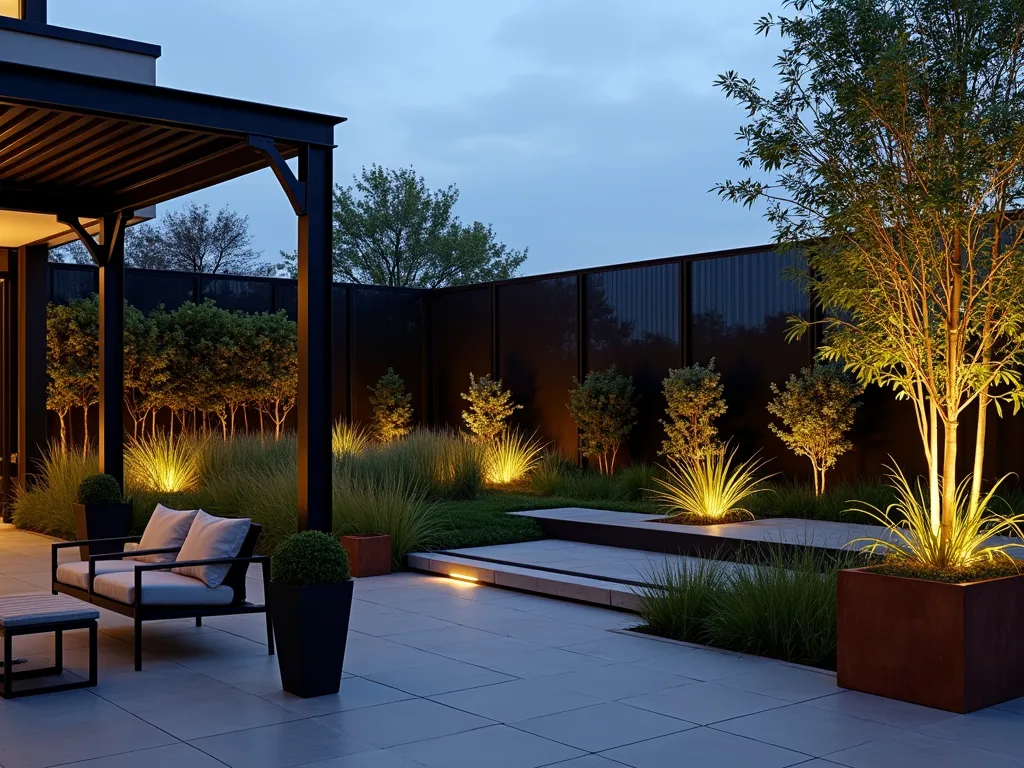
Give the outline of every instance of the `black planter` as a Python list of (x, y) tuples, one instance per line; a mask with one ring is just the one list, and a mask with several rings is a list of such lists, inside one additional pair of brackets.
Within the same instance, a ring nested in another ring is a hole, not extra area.
[(353, 594), (353, 581), (339, 583), (299, 587), (271, 582), (267, 586), (267, 601), (271, 611), (282, 684), (285, 691), (304, 698), (335, 694), (339, 691)]
[[(132, 526), (133, 508), (129, 502), (109, 504), (72, 504), (75, 516), (76, 536), (79, 540), (126, 537), (130, 534)], [(90, 555), (110, 554), (123, 551), (123, 541), (80, 547), (81, 560), (88, 560)]]

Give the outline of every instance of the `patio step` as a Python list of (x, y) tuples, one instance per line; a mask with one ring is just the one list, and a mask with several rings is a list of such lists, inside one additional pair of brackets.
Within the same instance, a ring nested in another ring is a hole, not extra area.
[(408, 568), (445, 576), (454, 579), (495, 586), (535, 594), (564, 599), (626, 611), (637, 612), (639, 605), (639, 582), (568, 572), (544, 566), (525, 566), (490, 558), (461, 555), (443, 551), (428, 553), (414, 553), (407, 556)]

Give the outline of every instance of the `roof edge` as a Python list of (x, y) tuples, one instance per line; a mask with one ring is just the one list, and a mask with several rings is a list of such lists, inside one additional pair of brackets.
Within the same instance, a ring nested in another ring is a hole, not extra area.
[(156, 58), (162, 56), (162, 48), (158, 45), (115, 37), (42, 23), (0, 16), (0, 29), (7, 30), (75, 43), (100, 47)]

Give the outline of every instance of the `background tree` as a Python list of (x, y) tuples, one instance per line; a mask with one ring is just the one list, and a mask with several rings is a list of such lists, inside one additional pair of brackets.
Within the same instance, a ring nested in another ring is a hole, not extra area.
[(853, 447), (847, 436), (860, 403), (855, 400), (863, 391), (863, 386), (839, 364), (816, 364), (811, 368), (802, 368), (800, 377), (791, 374), (783, 391), (773, 382), (770, 386), (775, 397), (768, 405), (768, 411), (782, 421), (782, 428), (773, 423), (768, 426), (796, 455), (808, 457), (812, 466), (815, 495), (820, 497), (824, 491), (827, 471), (833, 468), (841, 455)]
[(599, 471), (604, 474), (613, 474), (618, 451), (623, 441), (636, 423), (635, 390), (631, 377), (619, 374), (613, 366), (605, 371), (595, 371), (587, 374), (582, 384), (574, 377), (575, 388), (570, 391), (569, 410), (579, 429), (580, 449), (584, 456), (597, 458)]
[[(455, 186), (429, 191), (423, 178), (410, 169), (391, 170), (374, 165), (364, 169), (351, 187), (336, 187), (334, 198), (334, 274), (337, 279), (355, 283), (433, 288), (513, 277), (526, 259), (528, 250), (516, 251), (497, 241), (491, 226), (480, 222), (464, 225), (452, 212), (460, 194)], [(294, 262), (284, 253), (284, 268), (294, 270)]]
[(124, 365), (125, 405), (132, 422), (133, 437), (138, 438), (145, 429), (147, 419), (155, 414), (161, 402), (161, 395), (168, 381), (168, 352), (161, 330), (167, 326), (162, 316), (167, 314), (160, 310), (148, 317), (136, 308), (126, 303), (124, 315)]
[[(822, 358), (842, 362), (864, 382), (890, 387), (913, 406), (928, 468), (928, 504), (932, 533), (947, 551), (957, 513), (957, 459), (960, 416), (974, 404), (980, 415), (971, 445), (973, 469), (966, 515), (979, 509), (988, 405), (1020, 404), (1024, 390), (1020, 377), (1024, 332), (1024, 262), (1018, 212), (1024, 199), (1024, 4), (1019, 0), (905, 0), (788, 0), (792, 15), (762, 18), (758, 33), (780, 33), (785, 46), (776, 66), (781, 84), (775, 94), (763, 95), (754, 82), (729, 71), (716, 84), (745, 107), (751, 120), (740, 129), (742, 167), (757, 167), (767, 178), (723, 182), (717, 189), (725, 197), (748, 205), (763, 200), (780, 244), (806, 240), (813, 292), (825, 312)], [(805, 332), (809, 323), (798, 319), (793, 332)]]
[(660, 420), (666, 434), (660, 453), (679, 462), (700, 462), (713, 452), (724, 450), (714, 420), (726, 413), (727, 407), (724, 399), (720, 373), (714, 370), (714, 357), (707, 366), (695, 364), (679, 369), (670, 369), (668, 378), (663, 380), (663, 392), (666, 402), (666, 420)]
[(383, 443), (389, 443), (406, 436), (411, 430), (411, 422), (413, 411), (411, 404), (412, 395), (406, 391), (404, 381), (390, 366), (387, 372), (380, 378), (375, 386), (369, 388), (371, 392), (369, 399), (373, 409), (372, 423), (371, 428), (376, 438)]
[(269, 274), (272, 267), (261, 260), (261, 253), (253, 249), (248, 216), (241, 216), (226, 206), (213, 215), (209, 206), (190, 203), (183, 208), (163, 214), (160, 236), (171, 269), (210, 274)]
[(280, 438), (287, 418), (296, 405), (298, 377), (298, 347), (297, 324), (286, 317), (282, 311), (274, 314), (262, 314), (250, 316), (249, 321), (253, 327), (253, 335), (256, 341), (256, 352), (262, 362), (250, 380), (261, 414), (266, 415), (274, 426), (275, 438)]
[(467, 426), (476, 437), (483, 440), (492, 440), (505, 429), (508, 420), (514, 412), (523, 406), (513, 403), (511, 392), (503, 388), (501, 379), (493, 380), (489, 374), (476, 379), (471, 372), (469, 393), (462, 393), (461, 397), (470, 403), (469, 411), (463, 411), (462, 416)]
[(90, 443), (88, 424), (88, 408), (99, 401), (98, 300), (95, 296), (65, 305), (49, 305), (47, 316), (47, 407), (57, 413), (60, 419), (60, 440), (62, 449), (68, 448), (70, 424), (65, 428), (66, 418), (73, 408), (81, 408), (83, 415), (83, 451), (87, 451)]

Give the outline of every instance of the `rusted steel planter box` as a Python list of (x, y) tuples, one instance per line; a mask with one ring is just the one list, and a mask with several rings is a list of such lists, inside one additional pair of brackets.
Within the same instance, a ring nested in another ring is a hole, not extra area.
[(341, 543), (349, 556), (351, 573), (352, 577), (368, 577), (391, 574), (391, 544), (389, 535), (377, 534), (357, 534), (341, 536)]
[(1024, 575), (969, 583), (955, 584), (883, 575), (866, 568), (841, 571), (838, 576), (837, 627), (837, 682), (841, 687), (959, 713), (970, 712), (1024, 695)]

